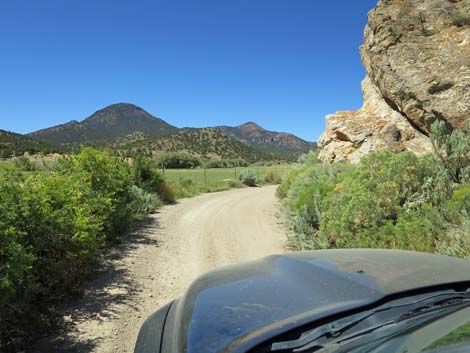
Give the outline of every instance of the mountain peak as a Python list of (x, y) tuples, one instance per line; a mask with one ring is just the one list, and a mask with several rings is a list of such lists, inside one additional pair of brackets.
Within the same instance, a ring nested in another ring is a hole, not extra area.
[(107, 106), (99, 110), (99, 111), (108, 110), (125, 111), (134, 110), (143, 111), (143, 109), (135, 104), (123, 102), (118, 102), (120, 103), (115, 103)]
[(249, 122), (246, 122), (238, 126), (239, 127), (246, 127), (244, 126), (249, 127), (247, 126), (256, 127), (262, 129), (264, 129), (261, 126), (256, 123), (252, 121), (247, 121)]
[(217, 128), (227, 134), (239, 139), (251, 146), (260, 148), (266, 151), (272, 151), (295, 155), (300, 155), (309, 151), (317, 148), (316, 143), (305, 141), (291, 134), (272, 131), (267, 130), (252, 121), (250, 121), (236, 127), (222, 126)]
[(143, 109), (133, 104), (127, 103), (117, 103), (115, 104), (109, 105), (97, 111), (83, 121), (82, 123), (89, 121), (97, 120), (101, 120), (103, 118), (107, 119), (108, 121), (113, 120), (121, 120), (126, 121), (138, 119), (142, 120), (143, 119), (156, 119), (155, 117), (148, 113)]
[(244, 133), (253, 133), (259, 131), (267, 131), (259, 125), (253, 122), (250, 121), (238, 126), (237, 128)]
[(120, 102), (106, 107), (97, 111), (87, 118), (80, 122), (72, 122), (31, 133), (30, 136), (51, 143), (73, 143), (96, 142), (104, 142), (133, 133), (137, 131), (141, 131), (150, 136), (159, 136), (173, 133), (179, 130), (163, 120), (153, 116), (141, 108), (133, 104)]

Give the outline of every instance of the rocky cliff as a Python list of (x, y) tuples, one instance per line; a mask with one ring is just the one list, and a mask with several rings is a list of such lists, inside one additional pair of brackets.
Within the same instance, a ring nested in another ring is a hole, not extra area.
[(365, 105), (357, 111), (348, 111), (338, 112), (327, 117), (327, 129), (320, 139), (319, 145), (322, 149), (319, 157), (325, 161), (348, 161), (357, 162), (362, 155), (375, 150), (412, 151), (418, 154), (429, 152), (431, 148), (428, 136), (430, 125), (437, 119), (444, 119), (451, 128), (463, 128), (470, 117), (470, 0), (381, 0), (368, 16), (369, 20), (364, 32), (364, 43), (359, 50), (367, 73), (362, 85)]

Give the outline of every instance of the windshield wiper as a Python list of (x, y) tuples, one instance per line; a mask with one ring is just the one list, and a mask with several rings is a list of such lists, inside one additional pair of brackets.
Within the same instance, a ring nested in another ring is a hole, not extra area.
[(385, 327), (393, 326), (395, 332), (403, 327), (407, 328), (415, 322), (420, 324), (424, 321), (429, 321), (461, 309), (470, 305), (470, 290), (460, 292), (444, 291), (429, 295), (403, 299), (341, 319), (332, 322), (302, 333), (298, 339), (281, 342), (276, 342), (271, 345), (270, 351), (287, 351), (298, 352), (318, 350), (323, 352), (326, 345), (335, 345), (337, 348), (339, 343), (367, 335)]

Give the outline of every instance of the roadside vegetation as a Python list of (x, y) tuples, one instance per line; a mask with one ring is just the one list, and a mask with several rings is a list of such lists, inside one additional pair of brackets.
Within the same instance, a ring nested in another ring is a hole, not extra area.
[[(83, 281), (90, 277), (103, 255), (116, 244), (125, 240), (133, 226), (164, 203), (172, 203), (178, 198), (243, 186), (240, 178), (249, 168), (252, 181), (259, 185), (278, 182), (289, 167), (280, 165), (264, 166), (237, 167), (245, 164), (237, 160), (204, 161), (179, 155), (162, 156), (160, 160), (137, 156), (132, 159), (126, 159), (106, 152), (84, 147), (81, 151), (61, 158), (57, 161), (32, 160), (23, 156), (0, 162), (0, 351), (17, 351), (23, 344), (36, 338), (48, 327), (54, 324), (54, 307), (66, 298), (79, 294)], [(190, 169), (161, 169), (161, 161), (178, 166), (192, 165)], [(232, 168), (205, 168), (204, 165), (217, 166), (235, 166)]]
[(256, 175), (254, 171), (249, 169), (244, 171), (240, 174), (239, 178), (242, 183), (247, 186), (252, 186), (250, 187), (256, 186)]
[(457, 13), (452, 16), (452, 21), (453, 25), (461, 27), (470, 25), (470, 15), (467, 13)]
[(457, 129), (449, 131), (444, 122), (437, 121), (431, 127), (431, 137), (434, 149), (433, 155), (418, 157), (411, 153), (376, 152), (362, 158), (359, 164), (322, 164), (317, 161), (316, 154), (305, 156), (287, 175), (277, 191), (282, 203), (290, 233), (289, 237), (291, 245), (298, 249), (353, 248), (380, 248), (405, 249), (463, 257), (470, 257), (470, 134)]
[(40, 169), (24, 157), (0, 168), (0, 351), (14, 351), (23, 340), (33, 338), (51, 323), (51, 311), (55, 303), (68, 296), (77, 294), (83, 281), (99, 261), (101, 255), (114, 244), (121, 242), (133, 225), (164, 202), (171, 202), (174, 198), (161, 173), (151, 160), (138, 158), (131, 164), (120, 158), (84, 147), (80, 153), (61, 159), (53, 169)]

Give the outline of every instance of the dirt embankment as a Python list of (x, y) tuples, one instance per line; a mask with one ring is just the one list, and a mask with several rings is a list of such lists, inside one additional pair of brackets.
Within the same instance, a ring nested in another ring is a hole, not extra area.
[(36, 348), (36, 353), (55, 352), (133, 352), (134, 345), (140, 326), (149, 315), (161, 306), (181, 295), (192, 281), (201, 274), (216, 267), (255, 259), (283, 251), (285, 236), (275, 216), (276, 209), (275, 186), (259, 188), (249, 188), (202, 195), (191, 199), (185, 199), (175, 205), (164, 207), (149, 219), (138, 232), (134, 241), (119, 248), (112, 254), (96, 280), (89, 284), (84, 297), (67, 308), (64, 319), (68, 328), (62, 337), (44, 340)]

